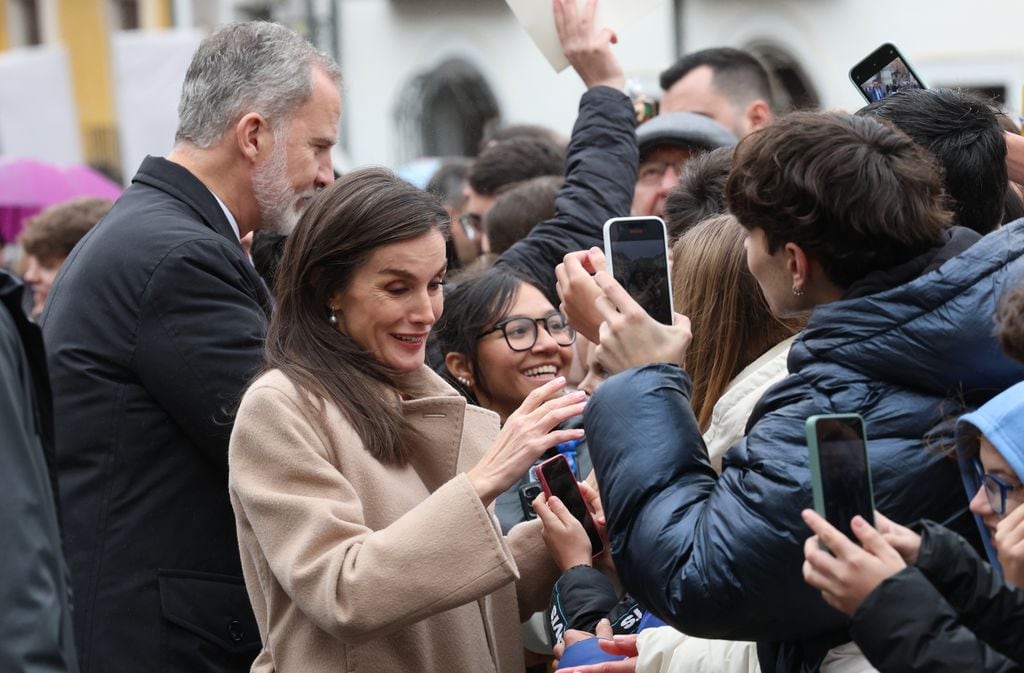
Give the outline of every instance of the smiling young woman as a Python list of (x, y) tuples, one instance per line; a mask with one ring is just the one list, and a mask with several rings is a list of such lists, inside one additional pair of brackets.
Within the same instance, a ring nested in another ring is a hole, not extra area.
[(575, 333), (564, 317), (534, 285), (508, 269), (494, 268), (473, 274), (464, 275), (447, 297), (446, 312), (436, 327), (436, 337), (445, 361), (445, 376), (474, 402), (499, 414), (503, 422), (525, 399), (530, 392), (554, 378), (566, 375), (572, 363)]

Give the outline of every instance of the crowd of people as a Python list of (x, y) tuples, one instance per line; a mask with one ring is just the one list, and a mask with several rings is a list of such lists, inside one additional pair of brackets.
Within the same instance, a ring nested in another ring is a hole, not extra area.
[[(660, 115), (639, 124), (609, 30), (594, 25), (595, 2), (552, 1), (563, 53), (586, 86), (570, 138), (533, 126), (510, 126), (485, 139), (477, 156), (445, 159), (424, 190), (379, 167), (336, 176), (330, 161), (340, 119), (342, 75), (336, 63), (286, 27), (266, 22), (233, 23), (202, 40), (184, 79), (174, 148), (167, 157), (147, 157), (117, 202), (78, 201), (47, 210), (22, 233), (23, 280), (0, 271), (0, 416), (3, 426), (0, 670), (32, 672), (532, 672), (560, 670), (584, 673), (1010, 671), (1024, 669), (1024, 484), (1024, 140), (990, 102), (961, 91), (911, 89), (880, 98), (854, 113), (779, 110), (764, 66), (744, 51), (723, 47), (687, 54), (663, 73)], [(814, 511), (805, 420), (839, 412), (864, 418), (876, 511), (873, 523), (854, 517), (852, 540)], [(671, 325), (658, 322), (606, 271), (603, 222), (628, 215), (666, 218), (675, 312)], [(533, 467), (565, 455), (604, 547), (600, 554), (561, 498), (542, 494)]]

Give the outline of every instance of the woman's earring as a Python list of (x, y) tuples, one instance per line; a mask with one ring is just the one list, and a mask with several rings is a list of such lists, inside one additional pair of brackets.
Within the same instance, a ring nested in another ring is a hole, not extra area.
[(805, 292), (803, 288), (799, 288), (795, 283), (792, 287), (792, 295), (799, 297), (803, 296)]
[(332, 327), (337, 327), (338, 321), (336, 315), (336, 310), (333, 306), (330, 309), (330, 314), (328, 320)]
[(470, 381), (465, 377), (459, 376), (458, 378), (457, 376), (457, 381), (463, 386), (467, 388), (471, 387)]

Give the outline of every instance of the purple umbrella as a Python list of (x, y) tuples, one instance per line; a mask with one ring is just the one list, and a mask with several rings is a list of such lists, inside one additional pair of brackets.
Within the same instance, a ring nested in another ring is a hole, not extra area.
[(47, 207), (81, 196), (91, 196), (116, 200), (122, 192), (122, 187), (88, 166), (80, 165), (62, 167), (31, 159), (0, 157), (0, 237), (4, 241), (12, 241), (20, 233), (25, 221)]

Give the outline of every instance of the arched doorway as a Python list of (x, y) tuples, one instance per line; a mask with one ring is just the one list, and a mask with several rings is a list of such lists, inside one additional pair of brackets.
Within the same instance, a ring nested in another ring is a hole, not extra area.
[(422, 156), (476, 156), (481, 140), (489, 130), (500, 122), (500, 111), (492, 90), (475, 67), (461, 59), (450, 59), (428, 72), (416, 76), (401, 95), (395, 116), (403, 142), (400, 151), (406, 161)]

